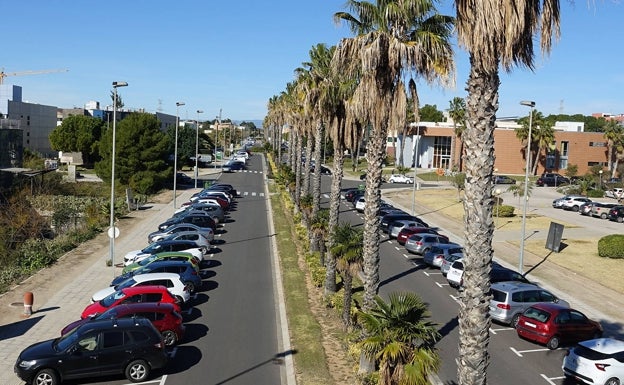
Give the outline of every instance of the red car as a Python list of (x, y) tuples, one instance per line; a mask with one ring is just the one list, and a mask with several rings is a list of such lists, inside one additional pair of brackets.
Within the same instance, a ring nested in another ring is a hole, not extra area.
[(573, 343), (585, 340), (599, 338), (602, 336), (603, 330), (599, 323), (588, 318), (579, 311), (554, 303), (538, 303), (528, 308), (520, 317), (516, 329), (518, 336), (541, 344), (545, 344), (549, 349), (557, 349), (563, 343)]
[(61, 330), (61, 335), (64, 335), (75, 328), (93, 320), (140, 317), (149, 319), (156, 328), (163, 336), (163, 340), (166, 346), (171, 346), (182, 340), (185, 330), (182, 317), (173, 304), (167, 303), (127, 303), (112, 307), (103, 313), (90, 317), (75, 321), (71, 323)]
[(402, 229), (397, 236), (397, 242), (403, 246), (406, 242), (407, 238), (408, 238), (412, 235), (419, 233), (423, 233), (438, 234), (436, 230), (431, 228), (425, 227), (407, 227)]
[(82, 319), (102, 313), (111, 308), (120, 304), (135, 303), (148, 303), (161, 302), (173, 304), (176, 311), (180, 312), (181, 308), (175, 297), (163, 286), (138, 286), (126, 288), (117, 291), (97, 302), (88, 305), (83, 311), (81, 317)]

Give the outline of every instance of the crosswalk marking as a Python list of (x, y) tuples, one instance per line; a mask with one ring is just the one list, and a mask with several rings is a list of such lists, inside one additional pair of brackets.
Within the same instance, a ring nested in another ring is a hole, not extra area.
[(263, 197), (265, 196), (263, 192), (257, 193), (259, 192), (249, 192), (245, 191), (240, 194), (242, 196), (246, 196), (251, 195), (253, 197), (260, 196), (258, 197)]

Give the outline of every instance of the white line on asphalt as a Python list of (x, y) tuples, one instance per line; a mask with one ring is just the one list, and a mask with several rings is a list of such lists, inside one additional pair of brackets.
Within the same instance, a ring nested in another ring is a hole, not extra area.
[(513, 328), (510, 327), (506, 328), (497, 328), (495, 329), (491, 328), (489, 329), (492, 334), (497, 334), (497, 332), (502, 331), (515, 331), (515, 329)]
[(395, 245), (395, 249), (398, 251), (400, 251), (400, 248), (396, 246)]
[(453, 296), (454, 295), (449, 295), (452, 299), (459, 303), (460, 303), (460, 301), (459, 297)]
[(556, 385), (556, 383), (551, 380), (558, 380), (566, 378), (564, 377), (566, 376), (554, 377), (548, 377), (544, 374), (540, 374), (542, 378), (543, 378), (551, 385)]
[(251, 195), (255, 197), (256, 196), (256, 192), (252, 192), (252, 194)]
[(441, 283), (435, 282), (437, 286), (439, 286), (441, 288), (445, 286), (451, 286), (448, 283), (444, 284), (446, 283)]
[(442, 273), (440, 272), (433, 272), (428, 274), (432, 275), (442, 275)]
[(430, 276), (430, 275), (427, 271), (423, 271), (423, 272), (426, 276)]
[(244, 192), (243, 195), (246, 196), (248, 195), (248, 192)]
[(166, 378), (167, 380), (167, 375), (164, 375), (161, 380), (160, 383), (160, 385), (161, 385), (165, 384)]
[[(410, 255), (408, 254), (403, 254), (403, 255), (406, 259), (410, 259)], [(416, 264), (415, 262), (414, 264), (418, 266), (417, 262)]]
[(523, 357), (523, 354), (525, 353), (540, 352), (547, 351), (550, 349), (544, 348), (540, 349), (522, 350), (517, 350), (512, 347), (509, 348), (520, 357)]

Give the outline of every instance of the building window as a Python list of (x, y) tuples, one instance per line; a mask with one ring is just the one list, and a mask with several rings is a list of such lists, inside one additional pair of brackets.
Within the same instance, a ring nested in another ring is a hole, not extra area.
[(567, 141), (563, 141), (562, 140), (561, 145), (560, 153), (562, 157), (566, 157), (568, 156), (569, 148), (569, 142)]
[(435, 168), (450, 169), (451, 138), (447, 136), (436, 136), (434, 139), (433, 167)]
[(606, 147), (607, 145), (607, 143), (605, 142), (589, 142), (589, 146), (592, 147)]

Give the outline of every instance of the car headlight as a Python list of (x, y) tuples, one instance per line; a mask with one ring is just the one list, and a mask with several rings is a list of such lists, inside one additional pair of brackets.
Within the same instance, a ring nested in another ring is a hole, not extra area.
[(19, 367), (23, 368), (24, 369), (28, 369), (35, 365), (36, 364), (36, 360), (23, 360), (19, 362)]

